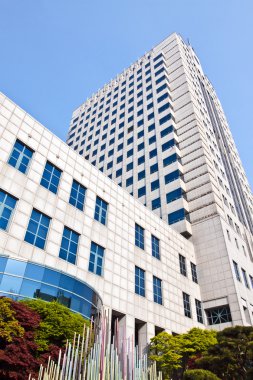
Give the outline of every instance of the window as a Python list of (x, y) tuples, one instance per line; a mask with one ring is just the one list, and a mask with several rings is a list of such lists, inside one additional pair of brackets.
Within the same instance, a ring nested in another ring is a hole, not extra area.
[(89, 265), (88, 270), (93, 273), (98, 274), (96, 275), (102, 276), (103, 270), (104, 252), (104, 248), (97, 244), (93, 242), (91, 242), (90, 254)]
[(168, 157), (163, 160), (163, 166), (165, 167), (180, 159), (175, 152), (174, 154)]
[(181, 174), (182, 173), (178, 170), (176, 170), (172, 172), (166, 175), (165, 174), (164, 180), (165, 178), (165, 184), (167, 184), (179, 178), (180, 178)]
[(153, 290), (154, 302), (158, 303), (158, 304), (162, 305), (162, 281), (158, 278), (154, 276), (153, 277)]
[(197, 321), (200, 323), (204, 323), (203, 319), (202, 308), (201, 302), (199, 300), (195, 299), (196, 313), (197, 317)]
[(56, 194), (57, 193), (58, 185), (60, 180), (61, 174), (61, 170), (59, 169), (48, 161), (47, 161), (43, 174), (40, 184), (46, 188), (47, 189)]
[(240, 274), (239, 270), (238, 265), (235, 261), (233, 261), (234, 270), (235, 272), (236, 278), (240, 283), (241, 281)]
[(211, 309), (207, 309), (206, 311), (208, 323), (210, 325), (219, 324), (229, 322), (233, 321), (232, 320), (229, 305), (224, 305), (226, 306), (223, 306)]
[(137, 224), (135, 224), (135, 245), (140, 248), (144, 250), (144, 228), (143, 228)]
[(144, 142), (140, 143), (137, 147), (138, 151), (140, 151), (144, 149)]
[(195, 264), (191, 262), (191, 268), (192, 278), (193, 282), (198, 283), (197, 273), (197, 269)]
[(138, 158), (138, 165), (139, 165), (145, 162), (145, 156), (142, 156)]
[(110, 161), (107, 165), (107, 169), (108, 169), (112, 168), (113, 164), (112, 160), (111, 163)]
[(160, 242), (158, 238), (153, 235), (151, 235), (152, 249), (152, 256), (155, 257), (155, 258), (160, 260)]
[(165, 116), (159, 120), (160, 125), (164, 125), (163, 124), (171, 119), (172, 119), (172, 115), (170, 114), (169, 114)]
[(249, 288), (249, 286), (246, 272), (242, 267), (241, 269), (244, 281), (246, 287)]
[(158, 113), (161, 113), (170, 108), (170, 104), (168, 103), (165, 104), (159, 108), (158, 109)]
[(145, 271), (140, 268), (136, 266), (135, 269), (135, 293), (141, 296), (145, 297)]
[(152, 174), (158, 171), (158, 164), (157, 163), (151, 166), (150, 167), (150, 174)]
[(161, 92), (162, 91), (167, 88), (167, 84), (166, 83), (162, 85), (158, 88), (157, 87), (156, 93), (157, 91), (157, 94)]
[(172, 132), (173, 132), (174, 128), (172, 125), (166, 128), (160, 132), (161, 138), (162, 138), (164, 137)]
[(168, 215), (168, 224), (170, 225), (182, 220), (187, 219), (189, 222), (189, 215), (186, 211), (185, 209), (180, 209), (176, 211), (169, 214)]
[(183, 298), (184, 314), (185, 316), (191, 318), (191, 313), (190, 300), (190, 296), (186, 293), (183, 292)]
[(0, 229), (7, 230), (13, 213), (14, 209), (16, 205), (17, 199), (12, 196), (4, 191), (0, 189)]
[(149, 157), (150, 159), (157, 156), (157, 149), (153, 149), (153, 150), (149, 152)]
[(152, 143), (156, 142), (156, 136), (155, 135), (149, 138), (149, 145), (154, 144)]
[(39, 248), (44, 249), (50, 222), (50, 218), (42, 213), (34, 209), (33, 209), (28, 226), (25, 237), (25, 241), (38, 247)]
[(151, 191), (153, 191), (159, 188), (159, 180), (154, 180), (156, 181), (151, 182)]
[(108, 203), (103, 200), (99, 197), (97, 195), (96, 199), (96, 203), (95, 210), (94, 219), (105, 225), (106, 223), (107, 213)]
[(185, 257), (183, 255), (179, 254), (179, 259), (180, 273), (186, 277), (187, 276), (186, 261)]
[(162, 145), (162, 152), (163, 152), (176, 145), (175, 139), (172, 139), (168, 141)]
[(127, 166), (127, 171), (129, 171), (133, 169), (133, 162), (130, 162)]
[(144, 178), (145, 178), (145, 170), (144, 170), (138, 173), (138, 181)]
[(138, 189), (138, 197), (140, 197), (144, 195), (146, 195), (146, 187), (145, 186)]
[(152, 210), (154, 210), (161, 207), (161, 201), (159, 196), (158, 198), (157, 198), (153, 200), (152, 201)]
[(181, 188), (177, 188), (179, 189), (176, 189), (166, 194), (166, 197), (167, 203), (170, 203), (182, 197), (183, 195), (183, 190)]
[(64, 227), (64, 228), (59, 255), (59, 257), (73, 264), (77, 263), (76, 262), (77, 247), (78, 247), (79, 234), (78, 234), (67, 227)]
[(116, 173), (116, 178), (122, 175), (122, 168), (121, 168), (117, 170)]
[(127, 157), (129, 157), (133, 155), (133, 149), (129, 149), (131, 150), (127, 151)]
[(122, 155), (118, 157), (117, 158), (117, 163), (119, 163), (123, 161), (123, 155)]
[(83, 211), (85, 196), (86, 188), (79, 183), (77, 181), (73, 180), (70, 197), (69, 202), (71, 204), (80, 210)]
[(139, 132), (137, 136), (138, 139), (144, 136), (144, 130), (143, 130)]
[(33, 153), (33, 151), (19, 140), (16, 140), (11, 154), (8, 163), (15, 168), (26, 175)]
[(250, 274), (249, 276), (252, 289), (253, 287), (253, 278)]
[(129, 177), (131, 178), (127, 178), (126, 181), (126, 185), (127, 187), (133, 184), (133, 177)]
[(148, 132), (150, 132), (155, 129), (155, 123), (151, 124), (148, 128)]
[(166, 93), (157, 98), (157, 102), (159, 103), (164, 100), (168, 98), (170, 96), (168, 95), (170, 94)]

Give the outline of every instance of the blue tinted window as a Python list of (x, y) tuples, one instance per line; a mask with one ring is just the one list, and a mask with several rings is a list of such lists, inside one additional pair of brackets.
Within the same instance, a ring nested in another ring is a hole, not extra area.
[(158, 171), (158, 164), (157, 163), (151, 166), (150, 167), (150, 174), (151, 174)]
[(126, 186), (129, 186), (133, 184), (133, 177), (129, 177), (131, 178), (126, 179)]
[(156, 142), (156, 136), (155, 135), (149, 138), (149, 143), (150, 145), (155, 142)]
[(144, 178), (145, 178), (145, 170), (144, 170), (138, 173), (138, 180), (140, 180)]
[(146, 187), (145, 186), (143, 187), (138, 189), (138, 197), (142, 197), (140, 196), (146, 195)]
[(153, 235), (151, 235), (152, 247), (152, 256), (158, 259), (160, 259), (160, 242), (158, 238)]
[(174, 130), (174, 128), (172, 125), (166, 128), (162, 131), (161, 131), (160, 135), (161, 133), (161, 138), (162, 138), (170, 133)]
[(150, 132), (155, 129), (155, 124), (153, 124), (148, 127), (148, 132)]
[(168, 78), (164, 75), (162, 76), (158, 79), (156, 80), (156, 84), (158, 84), (162, 82), (164, 80)]
[(160, 58), (164, 57), (163, 56), (163, 53), (160, 53), (160, 54), (156, 56), (153, 60), (155, 62)]
[(142, 126), (144, 124), (144, 120), (142, 119), (138, 121), (137, 124), (138, 127)]
[(25, 174), (27, 172), (33, 153), (33, 151), (24, 144), (21, 141), (17, 140), (14, 145), (12, 152), (9, 159), (8, 163), (15, 168)]
[(118, 177), (122, 175), (122, 168), (121, 168), (117, 170), (116, 173), (116, 177)]
[(154, 118), (154, 113), (152, 113), (148, 115), (148, 120), (152, 120), (150, 119)]
[(97, 195), (96, 199), (96, 203), (95, 210), (94, 219), (105, 225), (106, 223), (107, 211), (108, 207), (108, 203), (103, 200), (99, 197)]
[(83, 210), (85, 197), (86, 188), (79, 183), (77, 181), (73, 180), (70, 197), (69, 202), (71, 204), (77, 208), (82, 211)]
[(133, 137), (130, 137), (127, 141), (127, 145), (129, 145), (129, 144), (133, 143)]
[(17, 200), (12, 196), (2, 190), (0, 190), (0, 229), (7, 230), (11, 217), (15, 207), (16, 203)]
[(138, 165), (139, 165), (145, 162), (145, 156), (142, 156), (138, 158)]
[(143, 130), (139, 132), (137, 136), (138, 139), (144, 136), (144, 130)]
[(79, 234), (66, 227), (64, 227), (64, 229), (61, 244), (59, 255), (59, 257), (73, 264), (77, 263), (76, 262), (77, 246), (78, 247)]
[(144, 297), (145, 297), (145, 271), (140, 268), (136, 266), (135, 269), (135, 293)]
[(129, 157), (133, 155), (133, 149), (130, 149), (127, 153), (127, 157)]
[(119, 143), (117, 150), (119, 151), (123, 149), (123, 143), (121, 143), (120, 145)]
[(41, 185), (43, 186), (52, 192), (56, 194), (57, 193), (58, 185), (60, 180), (61, 174), (61, 170), (47, 161), (43, 174), (41, 181)]
[(152, 210), (154, 210), (161, 207), (161, 201), (159, 196), (158, 198), (157, 198), (153, 200), (152, 201)]
[(162, 66), (162, 68), (155, 72), (155, 76), (157, 76), (163, 72), (164, 72), (164, 68)]
[(133, 162), (130, 162), (127, 166), (127, 171), (128, 171), (132, 169), (133, 169)]
[(172, 139), (166, 142), (167, 143), (162, 144), (162, 151), (168, 150), (169, 148), (173, 147), (176, 143), (175, 139)]
[(158, 278), (154, 276), (153, 277), (153, 288), (154, 302), (155, 302), (162, 305), (162, 281)]
[(165, 178), (165, 184), (167, 184), (179, 178), (180, 178), (181, 172), (179, 170), (175, 170), (177, 171), (174, 171), (166, 175), (165, 174), (164, 180)]
[(135, 224), (135, 245), (140, 248), (144, 250), (144, 229), (140, 226), (137, 224)]
[(159, 120), (160, 125), (161, 125), (170, 120), (171, 118), (172, 120), (172, 116), (173, 115), (169, 114), (165, 116)]
[(165, 104), (159, 108), (158, 109), (158, 113), (161, 113), (170, 108), (170, 104), (168, 103)]
[(139, 144), (137, 148), (138, 150), (139, 151), (143, 149), (144, 149), (144, 142), (143, 142)]
[(158, 88), (157, 88), (156, 92), (159, 93), (163, 90), (167, 88), (167, 84), (166, 83), (162, 85)]
[(103, 272), (104, 251), (104, 248), (97, 244), (93, 242), (91, 242), (90, 254), (89, 265), (89, 271), (94, 273), (100, 276), (102, 276)]
[(175, 152), (173, 155), (169, 156), (163, 160), (163, 166), (165, 167), (173, 163), (174, 162), (176, 162), (179, 158)]
[(158, 68), (160, 66), (164, 63), (163, 60), (159, 61), (158, 63), (154, 65), (154, 69)]
[(176, 211), (169, 214), (168, 215), (168, 224), (170, 225), (182, 220), (184, 220), (186, 217), (186, 213), (185, 209), (180, 209)]
[(117, 158), (117, 163), (119, 163), (123, 161), (123, 155), (122, 155), (118, 157)]
[(177, 188), (179, 189), (176, 189), (166, 194), (166, 197), (167, 203), (173, 202), (173, 201), (182, 197), (183, 193), (183, 192), (182, 188)]
[(49, 217), (34, 209), (33, 209), (28, 226), (25, 237), (25, 241), (26, 241), (42, 249), (44, 249), (49, 227), (50, 219)]
[(112, 168), (113, 164), (112, 160), (111, 163), (110, 161), (107, 165), (107, 169), (108, 169)]
[(153, 191), (159, 188), (159, 180), (156, 180), (152, 182), (151, 185), (151, 191)]
[(157, 156), (157, 149), (155, 149), (149, 152), (149, 157), (150, 159), (156, 156)]

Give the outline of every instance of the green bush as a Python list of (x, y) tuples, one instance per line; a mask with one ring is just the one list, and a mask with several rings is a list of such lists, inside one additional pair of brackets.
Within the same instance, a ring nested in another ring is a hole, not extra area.
[(193, 370), (189, 370), (185, 371), (183, 376), (183, 380), (220, 380), (215, 374), (207, 370), (197, 369)]

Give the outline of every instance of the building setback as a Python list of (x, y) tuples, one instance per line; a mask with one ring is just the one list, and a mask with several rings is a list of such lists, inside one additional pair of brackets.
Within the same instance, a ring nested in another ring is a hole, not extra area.
[(156, 46), (100, 90), (74, 111), (68, 134), (67, 143), (115, 182), (126, 190), (187, 239), (193, 243), (195, 249), (203, 304), (209, 323), (216, 314), (218, 327), (220, 321), (225, 322), (230, 311), (233, 323), (252, 324), (253, 301), (252, 294), (253, 246), (253, 201), (252, 194), (221, 105), (211, 84), (203, 72), (199, 60), (192, 47), (186, 44), (178, 34), (174, 33)]

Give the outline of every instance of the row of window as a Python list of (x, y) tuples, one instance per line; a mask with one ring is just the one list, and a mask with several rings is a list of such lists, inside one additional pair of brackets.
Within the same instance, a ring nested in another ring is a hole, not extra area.
[[(248, 276), (245, 270), (246, 269), (241, 268), (241, 271), (243, 279), (245, 285), (248, 289), (250, 288), (248, 278)], [(236, 278), (240, 283), (241, 281), (241, 277), (239, 268), (238, 264), (234, 261), (233, 260), (234, 271), (235, 271)], [(253, 278), (250, 274), (249, 276), (250, 282), (252, 288), (253, 290)]]
[[(180, 272), (183, 276), (187, 277), (187, 272), (186, 259), (183, 255), (179, 254), (179, 264)], [(196, 264), (190, 262), (191, 270), (192, 280), (196, 283), (198, 283), (197, 272)]]

